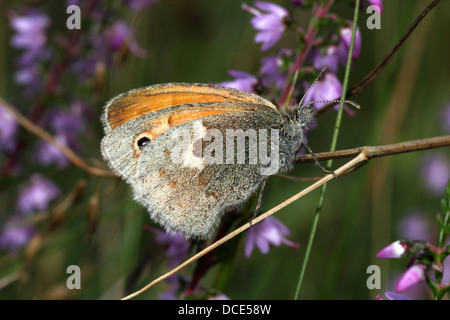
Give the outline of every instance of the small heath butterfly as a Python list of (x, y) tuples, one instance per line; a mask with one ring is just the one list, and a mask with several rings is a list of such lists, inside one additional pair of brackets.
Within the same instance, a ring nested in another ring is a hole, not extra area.
[(132, 186), (135, 199), (147, 208), (152, 218), (170, 232), (180, 232), (191, 239), (204, 239), (213, 233), (226, 209), (236, 207), (246, 201), (257, 189), (268, 176), (289, 170), (292, 166), (297, 153), (304, 142), (305, 131), (314, 119), (314, 110), (310, 103), (295, 108), (285, 107), (279, 109), (269, 101), (258, 96), (244, 91), (212, 85), (181, 83), (171, 83), (136, 89), (119, 95), (107, 103), (102, 117), (105, 133), (101, 143), (102, 154), (112, 170)]

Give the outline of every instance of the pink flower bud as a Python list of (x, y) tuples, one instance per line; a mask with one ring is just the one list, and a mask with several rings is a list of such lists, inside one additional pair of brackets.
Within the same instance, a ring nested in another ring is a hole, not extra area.
[(404, 243), (402, 241), (398, 240), (379, 251), (376, 256), (379, 258), (388, 259), (394, 258), (398, 258), (402, 257), (406, 254), (407, 254), (409, 250), (408, 246)]
[(417, 284), (425, 279), (426, 272), (426, 268), (425, 265), (421, 264), (416, 264), (407, 269), (408, 270), (404, 273), (399, 281), (396, 286), (396, 291), (399, 292), (405, 291), (407, 289)]

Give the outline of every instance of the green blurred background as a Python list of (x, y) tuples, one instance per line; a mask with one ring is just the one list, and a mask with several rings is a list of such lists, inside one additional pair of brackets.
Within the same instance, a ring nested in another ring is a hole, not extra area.
[[(153, 225), (144, 209), (132, 200), (131, 189), (125, 183), (103, 178), (90, 177), (75, 167), (60, 171), (53, 169), (44, 170), (66, 194), (83, 178), (86, 184), (83, 197), (63, 213), (60, 224), (53, 229), (46, 228), (41, 242), (17, 255), (0, 254), (0, 279), (8, 280), (7, 275), (14, 275), (13, 281), (0, 289), (0, 298), (19, 299), (39, 298), (115, 299), (140, 288), (167, 270), (163, 249), (154, 239), (154, 234), (144, 229), (143, 225)], [(398, 221), (413, 211), (422, 211), (434, 230), (434, 218), (439, 209), (439, 197), (428, 191), (420, 173), (424, 156), (434, 153), (444, 153), (449, 157), (449, 149), (445, 148), (375, 159), (359, 170), (329, 184), (312, 252), (300, 293), (300, 299), (372, 299), (393, 286), (388, 284), (392, 275), (405, 269), (409, 258), (385, 262), (375, 257), (378, 250), (398, 239)], [(104, 89), (94, 103), (96, 118), (100, 117), (104, 102), (118, 94), (133, 88), (159, 83), (174, 82), (214, 83), (232, 79), (226, 72), (231, 69), (257, 74), (262, 57), (273, 54), (276, 49), (263, 53), (253, 39), (255, 33), (249, 21), (252, 15), (241, 9), (242, 0), (161, 0), (138, 16), (127, 14), (124, 19), (136, 25), (138, 44), (148, 51), (145, 59), (130, 56), (124, 66), (108, 71)], [(361, 95), (351, 98), (363, 106), (354, 117), (344, 115), (337, 149), (393, 143), (442, 135), (442, 110), (450, 101), (450, 78), (449, 57), (450, 1), (443, 0), (423, 21), (387, 67)], [(200, 283), (201, 287), (218, 289), (232, 299), (292, 299), (320, 191), (315, 191), (274, 215), (291, 230), (290, 240), (299, 243), (299, 249), (284, 246), (272, 248), (266, 256), (255, 250), (249, 260), (244, 257), (244, 236), (223, 267), (213, 267)], [(350, 85), (356, 84), (383, 59), (418, 15), (432, 1), (426, 0), (384, 1), (380, 30), (367, 30), (365, 6), (359, 17), (362, 40), (361, 57), (354, 62), (350, 77)], [(10, 48), (9, 39), (12, 33), (3, 14), (0, 18), (0, 43), (4, 51), (0, 58), (0, 94), (5, 100), (26, 110), (20, 90), (12, 81), (16, 51)], [(271, 177), (267, 183), (261, 208), (266, 211), (302, 189), (310, 183)], [(320, 117), (318, 127), (309, 134), (310, 147), (316, 152), (328, 151), (336, 113), (328, 112)], [(103, 132), (100, 121), (89, 121), (89, 134), (83, 142), (83, 158), (103, 163), (99, 149)], [(65, 29), (65, 1), (43, 1), (42, 6), (55, 22), (50, 36), (70, 31)], [(72, 264), (80, 265), (82, 272), (82, 290), (66, 290), (66, 267)], [(369, 290), (366, 285), (368, 265), (380, 265), (382, 278), (382, 290)], [(89, 235), (87, 218), (92, 197), (101, 193), (96, 231)], [(314, 164), (300, 164), (290, 174), (302, 177), (323, 175)], [(331, 11), (350, 21), (354, 11), (344, 0), (334, 5)], [(172, 286), (163, 282), (141, 295), (138, 299), (155, 299)], [(309, 22), (310, 12), (293, 9), (294, 19), (306, 28)], [(14, 198), (14, 193), (5, 193), (2, 189), (0, 210), (4, 211)], [(295, 47), (295, 39), (287, 35), (277, 47)], [(229, 271), (225, 283), (216, 284), (217, 274)], [(194, 266), (190, 266), (180, 273), (190, 277)], [(292, 10), (290, 1), (273, 1)], [(24, 182), (9, 178), (7, 182), (18, 186)], [(74, 85), (74, 90), (82, 91), (87, 89)], [(334, 161), (334, 168), (345, 162)]]

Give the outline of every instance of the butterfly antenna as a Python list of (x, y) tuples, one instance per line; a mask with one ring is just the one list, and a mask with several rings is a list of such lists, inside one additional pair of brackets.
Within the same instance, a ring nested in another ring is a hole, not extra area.
[(300, 108), (301, 107), (303, 106), (303, 102), (305, 98), (309, 92), (316, 83), (321, 77), (328, 67), (329, 66), (324, 66), (320, 72), (319, 73), (319, 74), (313, 82), (309, 87), (301, 99), (299, 103)]
[(323, 74), (328, 68), (328, 66), (324, 66), (314, 81), (309, 87), (303, 96), (299, 103), (300, 108), (304, 108), (314, 103), (329, 103), (333, 102), (338, 103), (342, 102), (350, 104), (356, 108), (360, 110), (360, 106), (354, 102), (349, 100), (344, 100), (340, 99), (334, 100), (312, 101), (309, 102), (304, 105), (303, 104), (304, 99), (305, 99), (309, 92), (316, 83), (321, 77)]
[(338, 99), (336, 100), (327, 100), (315, 101), (311, 101), (302, 106), (302, 108), (304, 108), (312, 104), (317, 103), (330, 103), (335, 102), (333, 103), (338, 103), (342, 102), (347, 103), (353, 106), (357, 109), (361, 109), (360, 105), (359, 105), (353, 101), (349, 100), (346, 100)]

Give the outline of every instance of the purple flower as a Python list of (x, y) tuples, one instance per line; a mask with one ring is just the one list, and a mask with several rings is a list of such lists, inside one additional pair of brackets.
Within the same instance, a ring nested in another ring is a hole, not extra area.
[(163, 245), (167, 248), (166, 250), (166, 254), (169, 259), (168, 263), (168, 267), (173, 267), (179, 264), (184, 260), (188, 253), (190, 248), (191, 243), (186, 238), (179, 234), (171, 234), (162, 232), (158, 230), (158, 233), (156, 237), (156, 241)]
[(254, 4), (260, 11), (245, 4), (241, 5), (243, 9), (255, 15), (251, 20), (252, 25), (255, 30), (259, 31), (255, 37), (255, 42), (262, 42), (263, 44), (261, 49), (264, 51), (274, 46), (281, 38), (286, 28), (285, 20), (289, 17), (288, 11), (282, 7), (269, 2), (255, 2)]
[(283, 224), (277, 219), (273, 217), (268, 217), (259, 223), (251, 227), (248, 232), (245, 245), (245, 256), (249, 258), (255, 246), (265, 255), (269, 250), (270, 245), (278, 246), (283, 243), (293, 247), (297, 247), (298, 245), (284, 238), (284, 235), (289, 235), (290, 233), (287, 227)]
[(18, 123), (10, 112), (6, 109), (0, 105), (0, 151), (11, 151), (15, 144), (16, 136), (18, 129)]
[(274, 84), (277, 89), (281, 89), (284, 84), (286, 77), (286, 71), (281, 69), (283, 68), (284, 64), (283, 58), (292, 56), (292, 51), (288, 49), (283, 49), (278, 52), (277, 55), (263, 58), (262, 60), (261, 75), (262, 73), (261, 81), (264, 86), (268, 86)]
[[(92, 110), (92, 108), (85, 101), (79, 100), (75, 100), (71, 102), (70, 112), (73, 117), (77, 117), (80, 119), (87, 119), (92, 118), (96, 115), (95, 114)], [(81, 129), (85, 128), (84, 127), (84, 124), (83, 124)]]
[(19, 218), (13, 217), (7, 222), (0, 231), (0, 247), (10, 252), (15, 251), (20, 248), (27, 244), (32, 237), (35, 233), (35, 231), (33, 227), (25, 225), (21, 222)]
[(339, 57), (338, 52), (338, 47), (335, 45), (330, 45), (324, 50), (316, 49), (311, 53), (310, 58), (312, 60), (314, 68), (317, 70), (323, 69), (323, 67), (328, 66), (328, 69), (333, 72), (338, 72)]
[[(341, 63), (345, 65), (347, 61), (348, 53), (350, 49), (351, 40), (352, 36), (352, 25), (346, 26), (341, 28), (340, 33), (340, 43), (338, 53)], [(353, 52), (352, 56), (354, 59), (359, 57), (361, 49), (361, 35), (359, 27), (357, 27), (356, 32), (354, 45)]]
[(220, 294), (217, 294), (207, 299), (209, 300), (230, 300), (230, 298), (224, 294), (222, 293), (218, 293)]
[(21, 16), (13, 14), (10, 20), (10, 26), (16, 33), (11, 39), (11, 45), (16, 48), (33, 51), (34, 50), (41, 50), (45, 46), (47, 39), (45, 32), (45, 29), (49, 26), (50, 22), (47, 16), (41, 12), (36, 10), (30, 12), (26, 15)]
[(61, 193), (57, 186), (53, 182), (46, 178), (38, 174), (34, 174), (30, 179), (27, 185), (21, 190), (16, 203), (19, 212), (23, 214), (29, 214), (35, 211), (43, 210), (47, 209), (50, 202), (58, 197)]
[(422, 174), (423, 180), (426, 187), (433, 193), (437, 195), (442, 195), (444, 189), (448, 182), (450, 178), (450, 161), (446, 156), (442, 154), (436, 153), (428, 156), (423, 159)]
[(240, 71), (233, 70), (229, 70), (229, 74), (235, 78), (237, 79), (233, 81), (228, 81), (219, 83), (218, 85), (222, 85), (221, 86), (233, 88), (250, 92), (254, 93), (256, 92), (255, 87), (256, 87), (258, 83), (258, 79), (253, 75)]
[(117, 21), (107, 29), (104, 33), (104, 40), (107, 48), (113, 52), (118, 52), (123, 50), (127, 48), (135, 55), (139, 57), (145, 57), (146, 53), (145, 49), (141, 48), (137, 43), (135, 38), (134, 31), (127, 23), (121, 21)]
[[(62, 151), (47, 141), (42, 140), (38, 142), (34, 151), (34, 155), (37, 162), (44, 166), (50, 166), (54, 164), (59, 168), (65, 168), (69, 163), (69, 161)], [(67, 147), (71, 149), (78, 149), (78, 144), (69, 136), (63, 133), (55, 135), (55, 139), (62, 144)]]
[(159, 299), (162, 300), (178, 300), (178, 298), (176, 295), (177, 292), (180, 286), (179, 283), (179, 277), (178, 275), (175, 275), (171, 276), (165, 280), (168, 283), (172, 285), (172, 287), (167, 291), (159, 295)]
[(425, 280), (426, 272), (426, 266), (422, 264), (415, 264), (406, 270), (406, 271), (401, 277), (396, 286), (396, 291), (398, 292), (402, 292), (408, 289)]
[(81, 57), (75, 60), (71, 63), (70, 68), (78, 77), (79, 82), (84, 83), (93, 77), (97, 70), (97, 66), (100, 65), (105, 65), (101, 62), (99, 62), (100, 57), (94, 57), (90, 56), (88, 57)]
[(40, 78), (40, 73), (37, 67), (33, 65), (32, 64), (29, 68), (25, 69), (21, 69), (16, 72), (13, 77), (14, 81), (18, 84), (35, 88), (37, 88), (36, 84), (37, 82)]
[(407, 254), (409, 252), (409, 248), (408, 247), (404, 242), (400, 241), (395, 241), (395, 242), (382, 249), (380, 252), (378, 252), (376, 256), (379, 258), (387, 259), (396, 258), (400, 258)]
[[(342, 91), (342, 86), (339, 80), (334, 73), (326, 72), (321, 80), (317, 81), (313, 87), (312, 86), (307, 95), (305, 96), (304, 103), (307, 103), (311, 101), (318, 101), (314, 103), (315, 109), (320, 109), (329, 103), (327, 102), (318, 102), (321, 101), (325, 101), (334, 100), (340, 98)], [(346, 111), (351, 115), (354, 115), (353, 111), (346, 107)]]
[[(104, 18), (107, 9), (104, 6), (103, 2), (96, 2), (96, 7), (93, 9), (89, 18), (94, 21), (91, 28), (82, 33), (79, 43), (84, 46), (79, 50), (82, 54), (77, 56), (71, 63), (70, 68), (78, 77), (79, 81), (83, 83), (94, 78), (94, 86), (98, 86), (103, 83), (106, 71), (111, 67), (124, 61), (130, 52), (136, 56), (142, 58), (146, 56), (146, 50), (138, 45), (136, 38), (136, 31), (131, 25), (124, 21), (117, 20), (103, 29), (103, 24), (96, 21)], [(142, 6), (146, 6), (149, 1), (130, 1), (129, 3), (134, 9), (139, 10)]]
[(12, 12), (9, 16), (10, 25), (15, 33), (11, 39), (11, 45), (15, 48), (23, 50), (22, 54), (18, 57), (18, 70), (13, 77), (15, 82), (26, 87), (26, 93), (29, 95), (34, 93), (39, 89), (42, 84), (40, 77), (41, 72), (40, 67), (41, 62), (49, 59), (50, 55), (49, 50), (45, 47), (47, 40), (46, 29), (50, 26), (50, 21), (47, 15), (37, 10), (31, 10), (22, 16)]
[[(449, 283), (450, 285), (450, 258), (448, 255), (447, 257), (443, 263), (443, 272), (442, 283)], [(450, 245), (450, 243), (447, 243), (447, 245)]]
[(68, 109), (70, 110), (58, 109), (52, 109), (46, 116), (45, 122), (49, 125), (52, 130), (57, 133), (62, 133), (73, 136), (80, 132), (84, 129), (84, 123), (82, 118), (78, 110)]
[(370, 5), (374, 5), (379, 7), (381, 13), (382, 11), (382, 0), (368, 0), (368, 4)]
[[(404, 295), (397, 293), (388, 291), (384, 293), (386, 294), (385, 295), (388, 299), (389, 300), (412, 300), (412, 299)], [(378, 296), (377, 295), (376, 300), (385, 300)]]
[[(73, 150), (79, 150), (80, 148), (77, 138), (78, 133), (82, 132), (85, 129), (84, 120), (88, 115), (86, 107), (82, 102), (78, 101), (72, 104), (70, 110), (58, 109), (50, 110), (45, 116), (43, 121), (44, 125), (51, 128), (54, 133), (55, 138), (63, 145)], [(56, 147), (46, 141), (40, 141), (36, 146), (34, 153), (37, 161), (44, 166), (48, 166), (55, 164), (60, 168), (66, 167), (69, 163), (69, 162), (65, 155)]]
[(126, 0), (127, 5), (134, 11), (139, 11), (152, 5), (155, 1), (156, 0)]

